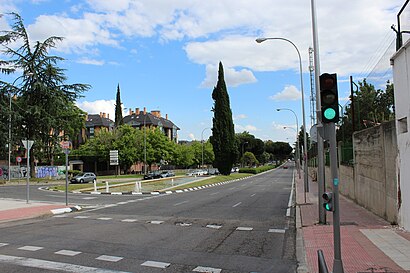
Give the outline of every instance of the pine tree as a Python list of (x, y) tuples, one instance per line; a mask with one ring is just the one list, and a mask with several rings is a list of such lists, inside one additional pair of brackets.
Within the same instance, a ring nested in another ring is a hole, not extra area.
[(236, 146), (234, 127), (232, 117), (232, 113), (230, 107), (230, 103), (224, 78), (224, 75), (222, 63), (219, 63), (218, 80), (216, 87), (213, 89), (212, 97), (214, 101), (214, 106), (212, 110), (214, 113), (212, 135), (210, 139), (213, 146), (215, 157), (214, 165), (222, 175), (229, 175), (233, 165), (237, 157), (238, 150)]
[(122, 111), (121, 101), (120, 94), (120, 88), (118, 83), (117, 90), (116, 98), (115, 113), (115, 127), (118, 128), (119, 126), (124, 124), (123, 120)]

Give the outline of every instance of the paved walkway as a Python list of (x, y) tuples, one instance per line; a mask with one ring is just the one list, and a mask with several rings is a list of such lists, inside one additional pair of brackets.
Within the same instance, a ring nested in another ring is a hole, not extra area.
[[(391, 225), (384, 220), (344, 197), (340, 196), (341, 247), (342, 251), (342, 260), (345, 273), (380, 272), (388, 272), (395, 273), (410, 272), (410, 233)], [(321, 249), (324, 254), (329, 272), (332, 272), (333, 262), (333, 238), (332, 213), (327, 212), (327, 225), (318, 225), (318, 183), (310, 181), (310, 192), (306, 194), (306, 203), (305, 203), (303, 183), (303, 173), (301, 178), (295, 177), (297, 194), (296, 198), (297, 206), (297, 213), (300, 213), (298, 232), (303, 240), (303, 251), (301, 251), (303, 257), (297, 258), (300, 262), (299, 272), (318, 272), (318, 263), (317, 250)]]
[(73, 209), (64, 205), (66, 204), (53, 204), (49, 203), (29, 202), (28, 205), (26, 201), (13, 199), (4, 198), (0, 198), (0, 223), (18, 220), (27, 219), (38, 217), (45, 215), (52, 214), (57, 214), (65, 212), (69, 212), (67, 211)]

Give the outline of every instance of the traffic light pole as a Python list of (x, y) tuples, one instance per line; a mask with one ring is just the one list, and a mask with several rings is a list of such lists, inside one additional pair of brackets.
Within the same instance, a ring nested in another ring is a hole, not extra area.
[(336, 134), (335, 127), (335, 123), (331, 122), (326, 124), (326, 131), (329, 132), (330, 158), (331, 175), (333, 186), (333, 197), (334, 201), (333, 222), (334, 244), (334, 250), (333, 273), (344, 273), (342, 260), (341, 255), (341, 247), (340, 224), (340, 220), (339, 197), (339, 181), (338, 177), (337, 156)]

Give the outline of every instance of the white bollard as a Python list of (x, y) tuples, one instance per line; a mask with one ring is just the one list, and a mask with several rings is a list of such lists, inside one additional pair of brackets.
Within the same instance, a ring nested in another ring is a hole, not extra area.
[(171, 181), (172, 183), (172, 188), (174, 185), (174, 179), (172, 177)]
[(107, 181), (106, 182), (106, 193), (109, 193), (109, 185)]
[(96, 180), (93, 181), (94, 187), (94, 192), (97, 192), (97, 184)]
[(140, 193), (140, 187), (139, 182), (135, 182), (135, 192)]
[(139, 188), (139, 192), (142, 192), (142, 188), (141, 181), (138, 182)]

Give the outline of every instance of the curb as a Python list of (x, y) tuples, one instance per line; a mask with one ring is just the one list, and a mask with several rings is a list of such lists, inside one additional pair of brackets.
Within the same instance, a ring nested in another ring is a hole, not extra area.
[(79, 211), (82, 209), (80, 206), (75, 206), (73, 207), (64, 208), (56, 209), (52, 209), (51, 212), (53, 215), (57, 215), (67, 213)]

